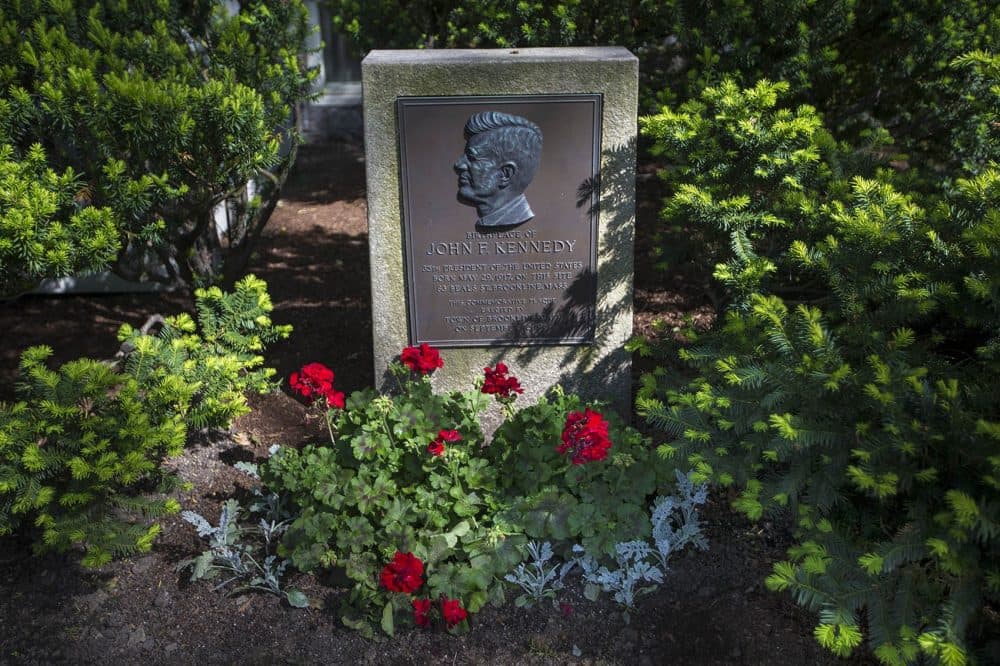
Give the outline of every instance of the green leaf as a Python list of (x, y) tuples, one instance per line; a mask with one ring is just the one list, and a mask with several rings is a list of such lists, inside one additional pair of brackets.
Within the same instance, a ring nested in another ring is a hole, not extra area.
[(458, 523), (450, 530), (450, 534), (454, 535), (456, 537), (460, 537), (464, 536), (469, 533), (471, 527), (468, 521), (464, 520)]
[(288, 602), (292, 607), (299, 608), (305, 608), (309, 606), (309, 599), (304, 593), (296, 589), (292, 588), (285, 591), (285, 595)]
[(978, 518), (979, 514), (979, 508), (974, 499), (965, 493), (954, 489), (946, 492), (945, 495), (946, 500), (951, 507), (960, 526), (968, 528), (973, 526)]
[(782, 591), (796, 584), (796, 570), (793, 563), (786, 561), (781, 561), (773, 565), (773, 573), (768, 576), (765, 581), (766, 587), (772, 591)]
[(457, 542), (457, 538), (449, 534), (437, 534), (430, 539), (424, 559), (426, 565), (430, 565), (434, 564), (446, 557)]
[(846, 657), (850, 655), (854, 648), (861, 644), (862, 636), (858, 626), (852, 624), (819, 624), (814, 631), (814, 635), (821, 645), (840, 657)]
[(394, 610), (391, 602), (386, 604), (383, 608), (381, 616), (381, 628), (387, 635), (392, 636), (394, 635)]
[(881, 573), (883, 568), (884, 560), (882, 557), (875, 553), (867, 553), (859, 557), (858, 562), (869, 575), (875, 576)]
[(342, 623), (346, 626), (357, 631), (365, 638), (371, 640), (375, 638), (375, 632), (371, 623), (364, 617), (357, 617), (345, 614), (341, 618)]

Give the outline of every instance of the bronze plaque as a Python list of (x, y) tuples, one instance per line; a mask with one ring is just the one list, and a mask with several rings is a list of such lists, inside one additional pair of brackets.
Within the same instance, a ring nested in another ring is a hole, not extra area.
[(400, 140), (410, 339), (413, 344), (428, 343), (438, 347), (512, 345), (586, 344), (594, 340), (596, 308), (597, 190), (601, 135), (601, 94), (479, 97), (401, 97), (397, 103)]

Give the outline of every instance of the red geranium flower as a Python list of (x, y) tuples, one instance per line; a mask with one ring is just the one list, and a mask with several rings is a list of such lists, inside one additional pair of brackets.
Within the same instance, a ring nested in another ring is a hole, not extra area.
[(435, 440), (428, 445), (428, 452), (435, 456), (442, 456), (445, 450), (445, 442), (456, 442), (461, 440), (461, 437), (457, 430), (446, 430), (442, 429)]
[(413, 372), (418, 372), (421, 374), (427, 374), (432, 373), (437, 369), (443, 367), (443, 362), (437, 349), (430, 347), (427, 343), (423, 343), (419, 347), (413, 346), (407, 347), (402, 350), (400, 357), (402, 362)]
[(429, 627), (431, 623), (428, 613), (430, 612), (431, 606), (431, 599), (413, 599), (412, 604), (414, 615), (414, 620), (417, 626), (424, 627)]
[(599, 412), (594, 411), (587, 407), (584, 413), (578, 412), (572, 412), (568, 415), (562, 435), (562, 443), (557, 447), (557, 451), (561, 454), (572, 451), (571, 462), (576, 465), (603, 460), (607, 457), (611, 444), (608, 434), (608, 423)]
[(299, 372), (293, 372), (290, 377), (289, 382), (290, 387), (300, 395), (308, 405), (318, 398), (323, 398), (329, 407), (335, 407), (343, 409), (345, 405), (344, 393), (333, 389), (334, 374), (332, 370), (320, 363), (315, 362), (307, 364), (301, 368)]
[(484, 370), (485, 379), (482, 387), (481, 392), (485, 394), (494, 394), (499, 400), (516, 398), (516, 394), (522, 394), (524, 389), (520, 386), (519, 381), (515, 376), (508, 376), (508, 367), (502, 362), (498, 362), (494, 368), (486, 367)]
[(456, 599), (452, 599), (442, 598), (441, 605), (441, 609), (442, 615), (449, 628), (453, 627), (467, 618), (467, 614), (466, 610), (462, 608), (460, 600)]
[(380, 577), (381, 584), (390, 591), (408, 593), (413, 593), (422, 586), (423, 562), (410, 553), (404, 553), (397, 551), (392, 561), (383, 568)]

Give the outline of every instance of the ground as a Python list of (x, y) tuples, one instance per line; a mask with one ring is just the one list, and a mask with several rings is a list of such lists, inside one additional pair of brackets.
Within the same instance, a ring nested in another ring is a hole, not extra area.
[[(13, 538), (0, 541), (0, 663), (203, 664), (228, 663), (355, 664), (460, 663), (507, 664), (868, 664), (865, 655), (841, 662), (823, 651), (811, 636), (817, 618), (796, 606), (787, 595), (768, 592), (762, 582), (790, 542), (784, 523), (751, 524), (728, 510), (728, 496), (715, 494), (704, 509), (710, 549), (678, 557), (659, 591), (643, 599), (626, 624), (618, 606), (606, 598), (590, 603), (573, 587), (559, 598), (561, 606), (488, 608), (473, 617), (468, 635), (406, 630), (392, 640), (370, 641), (343, 627), (336, 616), (339, 591), (303, 574), (291, 579), (314, 600), (311, 609), (292, 609), (270, 594), (214, 592), (210, 583), (191, 583), (176, 565), (203, 549), (193, 528), (178, 518), (167, 519), (152, 553), (92, 570), (81, 569), (73, 556), (32, 557), (26, 544)], [(313, 360), (335, 368), (338, 388), (350, 391), (372, 384), (372, 354), (363, 154), (358, 145), (334, 143), (305, 146), (249, 271), (266, 280), (275, 305), (274, 321), (294, 324), (293, 337), (270, 348), (266, 358), (282, 377)], [(59, 362), (83, 355), (110, 359), (117, 349), (115, 332), (122, 323), (140, 324), (152, 313), (170, 314), (191, 308), (189, 297), (179, 294), (82, 297), (28, 297), (0, 306), (0, 400), (12, 399), (19, 349), (32, 344), (50, 344)], [(323, 438), (321, 426), (291, 397), (280, 393), (251, 397), (252, 412), (238, 420), (229, 434), (193, 444), (173, 465), (194, 487), (179, 496), (184, 507), (216, 519), (221, 502), (251, 485), (231, 464), (263, 457), (271, 444), (295, 445)], [(640, 167), (636, 271), (636, 331), (651, 333), (658, 318), (670, 327), (708, 322), (712, 309), (701, 287), (704, 276), (657, 272), (650, 229), (654, 228), (659, 197), (652, 166)], [(648, 362), (637, 358), (637, 373)]]

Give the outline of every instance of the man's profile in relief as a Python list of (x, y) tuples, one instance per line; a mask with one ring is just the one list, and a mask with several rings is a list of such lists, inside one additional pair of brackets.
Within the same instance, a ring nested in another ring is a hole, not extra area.
[(476, 208), (479, 218), (476, 223), (478, 228), (512, 227), (523, 223), (535, 217), (524, 194), (536, 173), (540, 160), (543, 134), (537, 125), (522, 117), (495, 111), (489, 111), (471, 115), (464, 128), (466, 143), (464, 152), (454, 164), (454, 169), (458, 176), (458, 201)]

